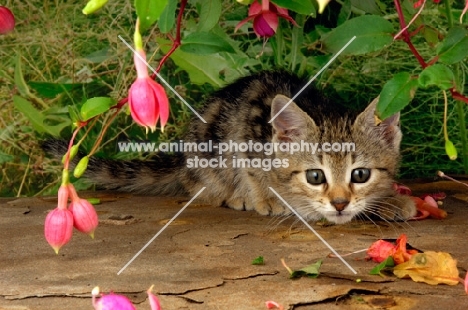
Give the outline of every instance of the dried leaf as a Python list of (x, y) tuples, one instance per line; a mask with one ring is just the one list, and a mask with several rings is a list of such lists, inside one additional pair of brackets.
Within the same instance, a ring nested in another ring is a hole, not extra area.
[(424, 282), (433, 285), (442, 284), (455, 285), (459, 283), (458, 279), (459, 275), (458, 270), (456, 266), (457, 262), (448, 253), (428, 251), (426, 252), (413, 255), (409, 261), (396, 266), (394, 269), (394, 274), (400, 278), (409, 277), (416, 282)]
[(292, 271), (292, 273), (290, 270), (290, 278), (298, 278), (304, 276), (306, 276), (312, 278), (317, 278), (319, 275), (319, 269), (322, 263), (322, 260), (320, 260), (315, 263), (307, 266), (299, 270)]

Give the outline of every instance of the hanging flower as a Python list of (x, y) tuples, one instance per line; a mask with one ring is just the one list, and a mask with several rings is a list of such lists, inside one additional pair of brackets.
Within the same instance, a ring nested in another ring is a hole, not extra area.
[(152, 79), (149, 77), (146, 62), (146, 55), (143, 49), (141, 36), (138, 29), (139, 27), (139, 22), (138, 20), (134, 38), (136, 51), (134, 55), (134, 61), (137, 73), (137, 79), (131, 86), (129, 92), (129, 104), (131, 115), (135, 122), (147, 129), (150, 128), (152, 132), (155, 131), (158, 120), (159, 118), (160, 120), (162, 132), (169, 116), (169, 102), (165, 91), (163, 87)]
[(59, 188), (58, 195), (58, 206), (53, 210), (49, 212), (45, 220), (44, 230), (44, 234), (47, 241), (55, 251), (57, 255), (60, 248), (64, 245), (69, 242), (72, 236), (73, 228), (73, 216), (71, 212), (67, 208), (67, 202), (69, 193), (67, 185), (63, 185)]
[(79, 197), (71, 183), (68, 186), (71, 198), (71, 202), (69, 206), (69, 210), (73, 215), (73, 226), (79, 231), (83, 233), (89, 234), (94, 239), (94, 232), (98, 224), (98, 217), (96, 211), (91, 203), (86, 200)]
[(289, 15), (287, 10), (283, 8), (279, 7), (274, 4), (269, 2), (269, 0), (263, 0), (261, 5), (257, 0), (255, 0), (251, 5), (248, 13), (248, 17), (237, 24), (234, 31), (236, 31), (247, 22), (253, 19), (253, 28), (258, 37), (262, 37), (269, 38), (275, 34), (279, 23), (278, 17), (281, 17), (287, 20), (296, 26), (298, 26), (296, 22)]

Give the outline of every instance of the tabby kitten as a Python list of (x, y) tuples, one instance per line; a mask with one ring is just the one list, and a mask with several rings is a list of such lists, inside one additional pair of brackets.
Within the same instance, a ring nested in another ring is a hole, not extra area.
[[(195, 195), (202, 187), (206, 187), (199, 197), (214, 206), (225, 206), (238, 210), (254, 210), (263, 215), (283, 215), (291, 212), (268, 187), (273, 189), (306, 220), (317, 220), (323, 218), (338, 224), (349, 222), (359, 214), (376, 215), (384, 219), (405, 220), (415, 215), (416, 211), (414, 204), (408, 197), (395, 193), (392, 186), (399, 160), (399, 148), (401, 137), (398, 113), (376, 125), (375, 111), (376, 101), (372, 102), (362, 113), (358, 114), (343, 109), (332, 100), (323, 97), (316, 89), (309, 87), (288, 106), (289, 101), (306, 82), (289, 73), (281, 71), (269, 71), (242, 78), (214, 93), (207, 101), (201, 113), (206, 123), (194, 116), (183, 142), (206, 142), (211, 140), (213, 145), (223, 142), (300, 143), (326, 143), (343, 142), (354, 143), (355, 151), (339, 152), (275, 152), (270, 155), (254, 151), (240, 152), (235, 150), (223, 153), (226, 167), (212, 168), (203, 168), (190, 165), (195, 157), (208, 159), (219, 158), (218, 150), (214, 149), (210, 152), (179, 152), (172, 155), (160, 152), (147, 161), (128, 161), (122, 162), (93, 158), (88, 167), (87, 177), (106, 188), (155, 195)], [(239, 159), (255, 160), (278, 159), (279, 167), (268, 170), (261, 167), (233, 168)], [(271, 122), (267, 122), (286, 105), (287, 107)]]

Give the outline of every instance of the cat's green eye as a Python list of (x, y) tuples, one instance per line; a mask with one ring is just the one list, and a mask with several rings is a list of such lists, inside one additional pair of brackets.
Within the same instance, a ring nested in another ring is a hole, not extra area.
[(351, 181), (354, 183), (364, 183), (368, 181), (370, 177), (370, 169), (363, 168), (353, 169), (351, 176)]
[(319, 185), (327, 182), (323, 171), (319, 169), (311, 169), (306, 171), (306, 178), (308, 183), (315, 185)]

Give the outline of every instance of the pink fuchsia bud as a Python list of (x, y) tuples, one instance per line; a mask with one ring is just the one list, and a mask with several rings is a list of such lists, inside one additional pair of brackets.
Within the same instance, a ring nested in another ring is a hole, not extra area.
[(131, 86), (129, 93), (129, 106), (132, 117), (138, 124), (154, 131), (159, 118), (160, 118), (162, 132), (169, 116), (169, 102), (164, 88), (159, 84), (149, 77), (146, 65), (146, 56), (143, 50), (138, 50), (134, 55), (134, 61), (137, 72), (137, 79)]
[(147, 292), (149, 301), (150, 303), (151, 310), (160, 310), (161, 308), (160, 303), (158, 298), (153, 294), (152, 293), (153, 286), (151, 286), (148, 290)]
[(102, 295), (97, 301), (96, 298), (99, 294), (99, 287), (95, 287), (92, 291), (92, 300), (93, 306), (95, 310), (137, 310), (128, 298), (124, 296), (111, 293), (107, 295)]
[(57, 208), (49, 212), (45, 219), (44, 232), (45, 237), (47, 241), (55, 251), (57, 255), (60, 248), (64, 245), (70, 241), (72, 235), (73, 229), (73, 216), (71, 212), (67, 209), (67, 204), (69, 193), (68, 187), (66, 185), (62, 185), (59, 189), (58, 194), (58, 204)]
[(238, 24), (235, 28), (236, 31), (249, 20), (253, 19), (253, 25), (254, 31), (258, 37), (262, 37), (269, 38), (275, 34), (279, 23), (278, 16), (286, 19), (292, 23), (297, 26), (297, 24), (288, 14), (287, 10), (269, 2), (269, 0), (263, 0), (261, 5), (257, 0), (255, 0), (251, 5), (249, 9), (248, 17), (240, 22)]
[(0, 34), (6, 34), (14, 30), (15, 24), (15, 19), (13, 13), (7, 8), (3, 6), (0, 6)]
[(79, 198), (72, 184), (68, 185), (72, 201), (69, 206), (69, 209), (73, 216), (73, 226), (81, 232), (88, 234), (94, 239), (94, 232), (98, 224), (98, 217), (93, 205), (86, 200)]

